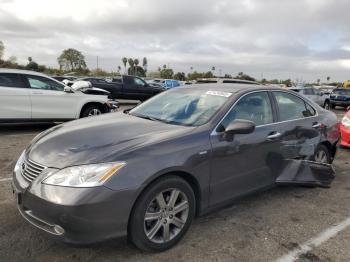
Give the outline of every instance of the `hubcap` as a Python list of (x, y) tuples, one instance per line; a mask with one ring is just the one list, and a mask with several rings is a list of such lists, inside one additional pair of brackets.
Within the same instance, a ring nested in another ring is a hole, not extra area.
[(328, 163), (327, 155), (323, 150), (319, 150), (321, 151), (316, 152), (315, 157), (315, 161), (317, 162), (324, 163)]
[(180, 189), (170, 188), (160, 193), (152, 200), (147, 209), (145, 214), (144, 221), (144, 231), (146, 235), (149, 240), (155, 243), (163, 243), (167, 242), (171, 240), (179, 234), (182, 230), (188, 218), (189, 210), (189, 205), (188, 200), (186, 196)]
[(96, 109), (92, 109), (89, 113), (88, 115), (89, 117), (92, 116), (101, 115), (102, 113), (99, 109), (95, 108)]

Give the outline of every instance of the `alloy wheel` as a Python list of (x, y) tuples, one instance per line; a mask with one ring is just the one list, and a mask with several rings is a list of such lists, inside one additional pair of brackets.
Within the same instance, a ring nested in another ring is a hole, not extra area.
[(91, 110), (90, 109), (88, 116), (88, 117), (95, 116), (103, 114), (102, 113), (100, 109), (95, 108)]
[(170, 188), (159, 193), (150, 203), (146, 211), (144, 218), (144, 231), (146, 235), (149, 240), (155, 243), (165, 243), (170, 241), (176, 237), (182, 230), (187, 221), (189, 214), (189, 202), (187, 197), (181, 190), (174, 188)]
[(324, 163), (328, 163), (328, 158), (326, 152), (322, 151), (324, 150), (321, 150), (317, 151), (314, 158), (315, 162)]

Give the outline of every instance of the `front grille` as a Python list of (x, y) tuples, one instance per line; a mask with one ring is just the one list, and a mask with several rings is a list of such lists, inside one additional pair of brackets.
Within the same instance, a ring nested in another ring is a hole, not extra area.
[(41, 174), (41, 173), (46, 167), (32, 161), (28, 159), (26, 159), (23, 164), (22, 167), (22, 175), (27, 181), (32, 182), (37, 176)]

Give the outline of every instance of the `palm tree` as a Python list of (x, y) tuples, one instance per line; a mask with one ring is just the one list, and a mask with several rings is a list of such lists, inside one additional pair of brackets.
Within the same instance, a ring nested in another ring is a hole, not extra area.
[(164, 69), (166, 69), (166, 65), (164, 63), (163, 68)]
[(142, 62), (143, 68), (146, 74), (147, 70), (148, 62), (146, 57), (143, 58), (143, 64)]
[(139, 62), (139, 60), (138, 59), (134, 59), (134, 74), (136, 74)]
[(118, 72), (119, 74), (121, 70), (121, 66), (119, 64), (118, 66)]
[(131, 70), (130, 70), (133, 75), (134, 73), (134, 60), (131, 58), (129, 58), (128, 61), (129, 65)]
[(327, 76), (327, 82), (331, 81), (330, 80), (330, 76)]
[(125, 75), (126, 73), (126, 65), (128, 61), (128, 60), (125, 56), (124, 58), (123, 56), (122, 61), (124, 65), (125, 71)]

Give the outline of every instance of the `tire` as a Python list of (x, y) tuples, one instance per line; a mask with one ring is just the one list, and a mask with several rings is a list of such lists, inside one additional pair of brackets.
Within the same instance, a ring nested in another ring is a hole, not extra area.
[(326, 163), (330, 164), (331, 162), (331, 155), (328, 149), (325, 145), (320, 144), (316, 149), (313, 157), (312, 160), (318, 162), (322, 163)]
[(331, 104), (331, 109), (335, 109), (336, 106), (333, 104)]
[(103, 113), (101, 106), (100, 106), (96, 104), (91, 104), (93, 105), (89, 105), (84, 108), (81, 114), (82, 119), (84, 117), (88, 117), (100, 115)]
[[(195, 214), (195, 198), (194, 193), (190, 185), (183, 179), (177, 176), (172, 175), (160, 179), (150, 185), (140, 196), (136, 202), (130, 217), (129, 224), (128, 237), (135, 246), (144, 251), (163, 251), (172, 247), (185, 235), (191, 224)], [(173, 206), (170, 202), (172, 194), (178, 197), (174, 197), (175, 201)], [(160, 206), (165, 207), (162, 212)], [(149, 214), (148, 219), (146, 219), (146, 213)], [(162, 198), (166, 202), (158, 204), (162, 202)], [(182, 210), (177, 212), (175, 209)], [(166, 228), (170, 229), (167, 232)]]
[(323, 106), (326, 110), (330, 110), (331, 108), (330, 102), (329, 101), (325, 101)]

